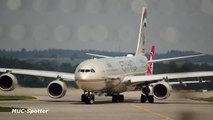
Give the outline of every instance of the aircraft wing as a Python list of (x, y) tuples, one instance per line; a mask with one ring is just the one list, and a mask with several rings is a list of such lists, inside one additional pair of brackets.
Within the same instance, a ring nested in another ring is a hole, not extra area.
[(191, 78), (195, 78), (206, 77), (213, 76), (213, 71), (204, 71), (200, 72), (191, 72), (179, 73), (175, 73), (159, 74), (152, 75), (138, 76), (128, 76), (124, 77), (123, 82), (127, 84), (137, 84), (152, 83), (157, 82), (163, 80), (172, 80), (176, 79), (179, 80), (177, 79)]
[(57, 72), (51, 71), (34, 70), (22, 69), (16, 69), (4, 68), (0, 68), (0, 72), (2, 73), (6, 73), (8, 72), (12, 74), (23, 75), (37, 76), (40, 77), (56, 78), (60, 78), (66, 81), (74, 81), (74, 74), (72, 73)]
[(169, 82), (170, 85), (174, 85), (185, 84), (183, 85), (187, 84), (190, 84), (195, 83), (193, 84), (198, 83), (210, 83), (212, 81), (208, 80), (201, 80), (197, 81), (181, 81), (173, 82)]

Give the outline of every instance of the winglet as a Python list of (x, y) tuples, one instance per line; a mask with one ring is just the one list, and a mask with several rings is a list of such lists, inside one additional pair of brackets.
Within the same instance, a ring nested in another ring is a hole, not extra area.
[(146, 25), (147, 12), (147, 8), (143, 8), (141, 18), (140, 26), (138, 40), (137, 48), (135, 54), (136, 55), (145, 55), (145, 45), (144, 47), (145, 43), (145, 39)]
[[(149, 75), (153, 74), (153, 63), (149, 62), (151, 63), (148, 63), (147, 71), (147, 75)], [(155, 46), (153, 44), (149, 55), (148, 61), (149, 59), (149, 61), (154, 59)]]

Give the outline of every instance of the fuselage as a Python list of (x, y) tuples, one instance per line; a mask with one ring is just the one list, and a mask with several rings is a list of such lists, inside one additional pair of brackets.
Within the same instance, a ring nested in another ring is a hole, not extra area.
[(140, 56), (125, 57), (127, 56), (121, 57), (104, 58), (98, 59), (93, 59), (87, 60), (79, 64), (75, 72), (75, 78), (76, 82), (80, 88), (84, 90), (95, 91), (104, 91), (119, 92), (123, 92), (128, 90), (127, 86), (121, 82), (123, 78), (127, 75), (134, 75), (132, 76), (139, 75), (145, 75), (147, 70), (147, 59), (145, 56), (139, 55)]

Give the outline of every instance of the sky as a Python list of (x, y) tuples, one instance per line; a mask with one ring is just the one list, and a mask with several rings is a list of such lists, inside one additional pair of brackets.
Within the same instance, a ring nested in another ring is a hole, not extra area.
[(135, 52), (136, 48), (142, 7), (147, 7), (148, 9), (147, 21), (146, 52), (150, 49), (152, 44), (155, 44), (157, 53), (164, 53), (170, 50), (193, 51), (211, 54), (213, 53), (213, 0), (0, 0), (0, 49), (13, 50), (20, 50), (25, 47), (27, 50), (42, 49), (71, 49), (75, 50), (88, 49), (110, 51)]

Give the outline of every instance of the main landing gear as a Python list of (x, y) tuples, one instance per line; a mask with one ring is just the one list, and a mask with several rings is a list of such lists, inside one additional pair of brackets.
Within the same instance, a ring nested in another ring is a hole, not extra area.
[(149, 103), (154, 103), (154, 96), (152, 95), (148, 95), (148, 96), (141, 94), (141, 103), (144, 103), (148, 100)]
[(112, 102), (124, 102), (124, 95), (120, 95), (118, 92), (117, 94), (113, 94), (112, 97)]
[(81, 95), (81, 102), (85, 102), (85, 104), (93, 104), (95, 100), (95, 96), (94, 96), (93, 92), (83, 92), (85, 93)]
[(154, 103), (154, 97), (155, 96), (151, 95), (151, 91), (149, 87), (149, 86), (146, 85), (142, 90), (141, 99), (140, 98), (141, 102), (141, 103), (145, 103), (147, 101), (150, 103)]

